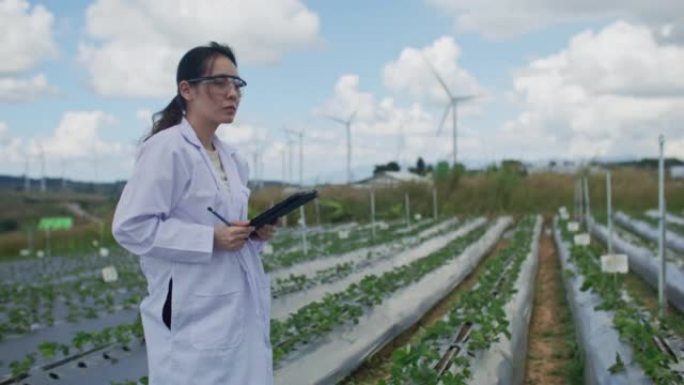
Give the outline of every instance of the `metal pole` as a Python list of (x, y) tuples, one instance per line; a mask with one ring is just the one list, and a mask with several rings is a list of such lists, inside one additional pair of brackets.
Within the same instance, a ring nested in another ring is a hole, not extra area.
[(306, 223), (304, 206), (300, 206), (300, 212), (301, 224), (300, 222), (301, 230), (301, 234), (302, 250), (304, 255), (308, 255), (308, 246), (306, 236)]
[(582, 178), (581, 178), (577, 180), (577, 203), (579, 206), (579, 218), (577, 218), (578, 222), (582, 222), (584, 218), (584, 193), (582, 190)]
[(574, 195), (574, 216), (575, 220), (578, 220), (580, 216), (579, 209), (580, 205), (579, 204), (579, 199), (578, 188), (579, 186), (576, 179)]
[(317, 226), (321, 227), (320, 216), (320, 204), (319, 199), (315, 199), (314, 202), (315, 212), (316, 216)]
[(253, 154), (253, 165), (254, 171), (253, 169), (254, 175), (254, 180), (258, 180), (258, 153), (256, 150)]
[(453, 161), (454, 167), (457, 163), (457, 104), (456, 100), (452, 100), (453, 122), (453, 146), (452, 150), (453, 154)]
[(409, 226), (410, 224), (410, 205), (409, 194), (407, 193), (405, 193), (405, 203), (406, 221), (406, 226)]
[(30, 227), (27, 232), (27, 235), (28, 247), (30, 255), (33, 255), (34, 251), (33, 240), (33, 231)]
[(660, 223), (659, 252), (660, 264), (658, 288), (659, 308), (659, 315), (661, 318), (665, 316), (666, 298), (665, 287), (666, 271), (665, 251), (666, 231), (666, 220), (664, 180), (664, 144), (665, 140), (663, 135), (661, 134), (659, 138), (660, 151), (659, 166), (659, 207)]
[(376, 235), (375, 226), (375, 201), (374, 190), (371, 190), (370, 195), (370, 200), (371, 230), (371, 235), (373, 240), (374, 240)]
[(287, 165), (286, 158), (286, 151), (287, 150), (283, 149), (282, 154), (282, 179), (283, 183), (286, 183), (287, 179), (286, 178), (286, 163)]
[(584, 195), (585, 213), (584, 211), (585, 217), (585, 223), (588, 227), (588, 222), (590, 218), (591, 214), (590, 205), (589, 188), (588, 183), (588, 176), (584, 176)]
[(607, 208), (607, 215), (608, 237), (608, 254), (613, 254), (613, 234), (612, 211), (612, 202), (611, 179), (611, 174), (609, 170), (606, 174)]
[(350, 184), (352, 183), (351, 160), (351, 150), (352, 152), (351, 143), (351, 130), (350, 123), (349, 121), (346, 125), (347, 137), (347, 183)]
[(437, 200), (437, 193), (436, 188), (433, 188), (432, 194), (433, 196), (433, 214), (434, 220), (436, 220), (438, 219)]
[(299, 172), (300, 188), (303, 188), (303, 132), (300, 132), (299, 135), (300, 147)]
[(48, 258), (51, 257), (51, 253), (50, 236), (50, 231), (48, 227), (46, 230), (46, 253)]
[(292, 146), (293, 148), (293, 142), (289, 140), (288, 141), (288, 158), (289, 156), (288, 165), (288, 181), (293, 184), (294, 175), (293, 174), (293, 165), (294, 161), (293, 160), (294, 152)]

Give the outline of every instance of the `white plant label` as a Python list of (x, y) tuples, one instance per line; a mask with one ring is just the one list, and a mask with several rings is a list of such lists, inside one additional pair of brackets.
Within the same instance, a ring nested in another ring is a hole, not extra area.
[(581, 233), (583, 234), (576, 234), (574, 237), (574, 244), (578, 246), (586, 246), (590, 245), (590, 235), (586, 233)]
[(385, 222), (378, 222), (377, 225), (378, 228), (382, 230), (385, 230), (389, 229), (389, 225)]
[(349, 237), (349, 231), (347, 230), (340, 230), (342, 231), (338, 231), (338, 238), (341, 239), (348, 239)]
[(264, 245), (263, 250), (262, 249), (263, 254), (268, 255), (273, 254), (274, 250), (272, 245), (267, 243), (267, 244)]
[(101, 247), (99, 250), (99, 254), (101, 257), (105, 257), (109, 256), (109, 249), (104, 247)]
[(114, 282), (118, 280), (118, 274), (116, 268), (113, 266), (108, 266), (102, 269), (102, 275), (104, 282)]
[(30, 254), (30, 250), (26, 249), (21, 249), (20, 252), (20, 256), (23, 257), (28, 257)]
[(628, 263), (628, 259), (627, 255), (623, 254), (610, 254), (601, 256), (601, 266), (602, 272), (607, 273), (619, 273), (624, 274), (628, 273), (629, 269)]
[(559, 208), (559, 213), (561, 214), (566, 213), (568, 212), (566, 207), (564, 206), (563, 206)]
[(572, 221), (574, 222), (568, 222), (567, 225), (567, 230), (570, 232), (575, 232), (579, 231), (579, 224), (580, 223)]
[(569, 213), (565, 212), (561, 213), (560, 212), (560, 216), (562, 220), (566, 220), (566, 221), (570, 218)]
[(44, 251), (42, 250), (38, 250), (36, 253), (37, 258), (43, 258), (45, 255)]
[(416, 214), (415, 213), (414, 218), (416, 221), (420, 221), (422, 219), (422, 215), (420, 214)]

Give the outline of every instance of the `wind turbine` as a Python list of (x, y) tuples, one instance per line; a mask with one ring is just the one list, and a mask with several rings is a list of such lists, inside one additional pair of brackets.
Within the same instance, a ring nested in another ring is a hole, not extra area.
[(356, 115), (357, 111), (354, 111), (347, 120), (338, 117), (332, 116), (326, 116), (327, 118), (332, 120), (345, 126), (346, 127), (347, 143), (347, 184), (351, 184), (352, 180), (351, 163), (352, 144), (351, 143), (351, 126), (353, 122)]
[(253, 158), (253, 162), (254, 184), (255, 188), (258, 187), (263, 187), (264, 183), (263, 164), (263, 155), (264, 145), (263, 141), (258, 140), (254, 142), (254, 148), (252, 152)]
[(449, 103), (446, 107), (439, 126), (438, 128), (437, 135), (441, 133), (442, 128), (450, 111), (454, 112), (453, 113), (452, 150), (453, 164), (456, 165), (457, 161), (457, 112), (459, 103), (470, 100), (479, 96), (474, 94), (455, 96), (449, 89), (445, 82), (440, 76), (434, 67), (424, 55), (424, 59), (431, 71), (437, 79), (448, 96), (449, 98)]
[(29, 177), (30, 165), (30, 155), (27, 153), (24, 154), (25, 158), (24, 177), (24, 191), (29, 193), (30, 189), (30, 181)]
[(406, 149), (405, 138), (405, 134), (403, 126), (403, 122), (400, 122), (398, 129), (398, 134), (397, 153), (395, 157), (401, 168), (405, 168), (405, 155)]
[(46, 185), (45, 164), (45, 152), (42, 144), (38, 144), (40, 155), (41, 174), (40, 191), (42, 193), (46, 193)]
[(290, 133), (286, 127), (283, 127), (283, 133), (284, 131), (286, 136), (287, 154), (287, 161), (288, 165), (287, 170), (288, 170), (287, 177), (287, 182), (294, 184), (292, 180), (294, 179), (293, 170), (293, 166), (294, 162), (293, 160), (294, 152), (293, 148), (294, 142), (289, 135)]
[(298, 131), (284, 127), (284, 132), (292, 134), (298, 137), (299, 141), (299, 182), (300, 188), (303, 188), (303, 137), (304, 133), (303, 130)]

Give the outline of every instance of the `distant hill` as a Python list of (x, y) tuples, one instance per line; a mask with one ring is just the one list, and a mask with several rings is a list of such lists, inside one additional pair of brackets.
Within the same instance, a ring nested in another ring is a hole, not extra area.
[[(61, 178), (46, 178), (46, 190), (52, 192), (60, 192), (96, 194), (100, 194), (114, 196), (118, 196), (125, 185), (125, 181), (107, 182), (99, 183), (75, 181), (67, 179), (63, 182)], [(7, 191), (20, 192), (24, 191), (24, 177), (0, 175), (0, 191)], [(30, 192), (39, 192), (41, 187), (41, 179), (29, 178)]]

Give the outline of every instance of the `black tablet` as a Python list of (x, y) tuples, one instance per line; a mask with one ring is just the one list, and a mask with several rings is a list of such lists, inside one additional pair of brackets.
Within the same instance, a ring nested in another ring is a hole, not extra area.
[(261, 213), (252, 219), (250, 221), (250, 226), (254, 226), (255, 228), (259, 228), (267, 224), (275, 224), (278, 219), (314, 199), (318, 196), (318, 190), (312, 190), (310, 191), (305, 191), (294, 193), (282, 201), (279, 202), (269, 209)]

